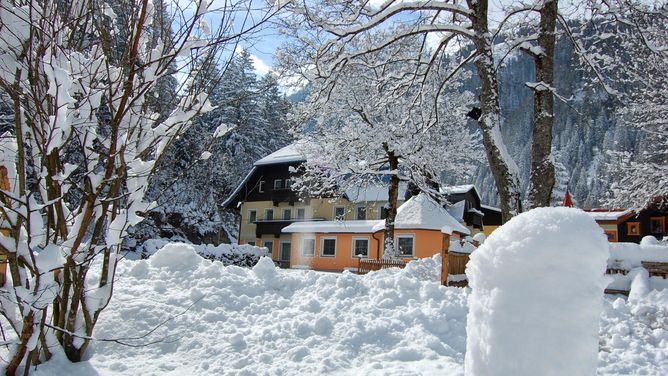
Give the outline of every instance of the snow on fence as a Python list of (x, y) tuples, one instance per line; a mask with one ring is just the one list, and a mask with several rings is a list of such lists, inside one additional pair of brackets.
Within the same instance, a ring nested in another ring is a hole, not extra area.
[[(197, 245), (191, 244), (196, 253), (206, 259), (220, 261), (226, 266), (231, 265), (250, 267), (256, 265), (260, 258), (264, 256), (271, 257), (267, 248), (254, 246), (245, 244), (244, 245), (232, 244), (221, 244), (217, 246), (209, 245)], [(166, 245), (174, 242), (173, 240), (163, 239), (152, 239), (145, 241), (141, 248), (142, 254), (142, 258), (148, 258)]]
[(365, 259), (359, 258), (358, 265), (357, 274), (366, 274), (370, 272), (394, 267), (403, 268), (406, 266), (406, 262), (400, 259)]
[(607, 267), (607, 273), (612, 279), (612, 281), (606, 290), (606, 293), (615, 294), (629, 294), (633, 280), (637, 275), (647, 273), (649, 286), (650, 289), (664, 288), (668, 287), (668, 244), (664, 242), (659, 242), (651, 236), (647, 236), (642, 240), (640, 244), (630, 243), (610, 243), (610, 256)]

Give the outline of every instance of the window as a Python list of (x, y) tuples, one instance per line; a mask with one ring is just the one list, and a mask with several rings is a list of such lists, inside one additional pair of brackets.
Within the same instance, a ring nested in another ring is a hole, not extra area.
[(628, 222), (627, 225), (627, 234), (631, 236), (639, 236), (640, 234), (640, 223), (638, 222)]
[(617, 231), (610, 230), (606, 230), (604, 231), (607, 237), (609, 242), (617, 242)]
[(303, 256), (312, 257), (315, 255), (315, 239), (313, 238), (305, 238), (303, 239), (302, 240), (302, 244), (301, 253)]
[(252, 223), (256, 221), (257, 219), (257, 211), (255, 210), (249, 210), (248, 213), (248, 219), (247, 223)]
[(275, 190), (279, 190), (284, 188), (283, 184), (283, 180), (281, 179), (277, 179), (275, 180), (274, 181), (274, 188)]
[(297, 211), (296, 218), (299, 219), (305, 219), (305, 208), (298, 208)]
[(663, 235), (665, 232), (665, 217), (650, 217), (650, 232), (653, 234)]
[(290, 260), (291, 252), (291, 243), (288, 241), (281, 241), (280, 244), (279, 261), (288, 261)]
[(273, 252), (273, 241), (264, 241), (263, 246), (268, 249), (269, 253), (272, 254)]
[(264, 192), (265, 182), (264, 180), (260, 180), (258, 184), (258, 192), (262, 193)]
[(385, 206), (386, 205), (380, 205), (378, 211), (379, 215), (379, 219), (386, 219), (387, 215), (387, 210)]
[(399, 256), (408, 257), (414, 257), (414, 235), (403, 235), (401, 236), (397, 236), (395, 243), (398, 252), (397, 252)]
[(361, 257), (363, 258), (368, 257), (369, 243), (369, 237), (353, 237), (353, 257)]
[(334, 208), (334, 212), (333, 219), (336, 220), (341, 220), (345, 219), (345, 208), (342, 206), (335, 206)]
[(292, 210), (289, 208), (284, 208), (282, 212), (282, 219), (285, 220), (290, 220), (292, 216)]
[(292, 188), (293, 182), (291, 179), (286, 179), (284, 184), (284, 188), (287, 189), (288, 189)]
[(256, 242), (254, 241), (247, 241), (247, 244), (250, 245), (255, 246)]
[(265, 219), (266, 221), (270, 221), (273, 220), (273, 209), (265, 209)]
[(357, 208), (357, 212), (356, 219), (359, 220), (366, 220), (366, 206), (358, 206)]
[(322, 238), (321, 241), (321, 254), (319, 254), (323, 257), (335, 257), (336, 255), (336, 238)]

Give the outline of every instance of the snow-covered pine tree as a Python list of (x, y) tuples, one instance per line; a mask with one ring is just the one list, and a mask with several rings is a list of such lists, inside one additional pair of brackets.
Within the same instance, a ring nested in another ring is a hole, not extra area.
[[(227, 213), (221, 211), (219, 205), (251, 168), (254, 161), (288, 144), (292, 140), (287, 125), (287, 113), (291, 105), (280, 92), (276, 78), (270, 73), (261, 78), (257, 77), (251, 56), (248, 52), (241, 50), (225, 61), (211, 59), (197, 63), (202, 73), (195, 85), (210, 87), (209, 99), (216, 108), (204, 115), (194, 119), (192, 127), (176, 141), (159, 164), (157, 173), (150, 183), (149, 196), (159, 204), (151, 213), (149, 220), (139, 226), (135, 235), (137, 241), (156, 236), (172, 237), (178, 236), (197, 243), (220, 243), (234, 237), (236, 221)], [(225, 135), (217, 138), (216, 133), (222, 129), (230, 129)], [(221, 72), (221, 63), (227, 64)]]

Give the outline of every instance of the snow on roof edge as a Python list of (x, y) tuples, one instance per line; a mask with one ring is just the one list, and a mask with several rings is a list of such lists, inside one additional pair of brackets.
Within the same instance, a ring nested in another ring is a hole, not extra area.
[(306, 161), (306, 157), (297, 150), (297, 142), (294, 142), (280, 149), (275, 151), (264, 157), (254, 162), (254, 166), (268, 165), (273, 164), (296, 162), (301, 162)]
[(228, 198), (223, 201), (222, 205), (223, 207), (227, 207), (231, 200), (238, 194), (241, 189), (242, 186), (245, 185), (250, 178), (253, 173), (255, 172), (256, 168), (254, 165), (251, 169), (238, 185), (236, 189), (232, 192)]

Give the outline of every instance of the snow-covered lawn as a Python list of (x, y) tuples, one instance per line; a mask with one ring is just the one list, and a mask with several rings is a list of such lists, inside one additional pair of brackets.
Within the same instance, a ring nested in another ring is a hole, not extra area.
[[(222, 263), (205, 260), (183, 245), (168, 245), (148, 260), (120, 262), (114, 299), (102, 315), (95, 332), (97, 339), (120, 339), (124, 342), (146, 346), (130, 347), (112, 342), (97, 342), (88, 361), (75, 365), (58, 358), (38, 368), (36, 374), (107, 375), (214, 375), (227, 374), (250, 375), (340, 374), (363, 375), (462, 375), (466, 345), (466, 322), (468, 289), (442, 287), (437, 283), (440, 264), (439, 256), (412, 263), (404, 270), (386, 270), (363, 276), (277, 269), (265, 258), (254, 268), (224, 267)], [(635, 374), (668, 375), (668, 290), (654, 291), (633, 304), (612, 296), (606, 298), (600, 338), (599, 374)], [(128, 338), (143, 336), (157, 326), (156, 330), (146, 337), (134, 340)]]

